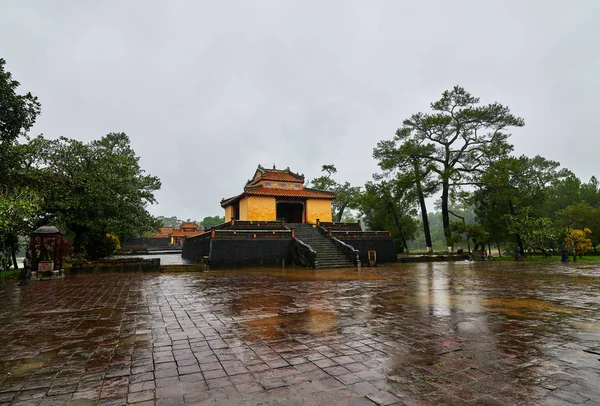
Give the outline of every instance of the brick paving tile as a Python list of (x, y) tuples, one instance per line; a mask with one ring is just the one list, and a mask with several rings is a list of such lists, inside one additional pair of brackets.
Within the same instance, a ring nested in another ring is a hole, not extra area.
[[(204, 404), (374, 404), (526, 404), (536, 405), (577, 403), (589, 405), (600, 402), (600, 366), (597, 355), (584, 351), (592, 347), (580, 326), (593, 326), (600, 308), (594, 288), (600, 279), (597, 269), (563, 264), (452, 264), (442, 263), (380, 267), (374, 270), (308, 271), (244, 271), (188, 274), (88, 274), (24, 286), (8, 284), (0, 293), (0, 335), (5, 345), (0, 348), (0, 404), (80, 404), (121, 405), (126, 403), (167, 405)], [(449, 281), (461, 287), (448, 302)]]
[(341, 366), (331, 366), (333, 367), (329, 367), (323, 368), (323, 371), (334, 377), (336, 376), (343, 375), (350, 373), (351, 372), (347, 369)]
[(155, 396), (155, 391), (153, 390), (146, 390), (144, 391), (129, 393), (127, 396), (127, 401), (130, 403), (136, 403), (144, 401), (153, 400)]

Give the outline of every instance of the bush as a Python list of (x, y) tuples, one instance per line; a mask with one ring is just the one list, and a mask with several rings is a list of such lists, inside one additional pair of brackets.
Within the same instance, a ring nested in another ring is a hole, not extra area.
[(110, 234), (93, 234), (88, 236), (88, 240), (86, 246), (87, 255), (89, 259), (94, 260), (107, 257), (114, 253), (120, 246), (119, 240), (117, 237)]

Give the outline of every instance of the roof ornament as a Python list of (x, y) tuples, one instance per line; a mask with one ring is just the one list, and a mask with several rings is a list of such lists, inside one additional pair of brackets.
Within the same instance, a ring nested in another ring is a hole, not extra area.
[(273, 169), (276, 169), (276, 166), (274, 162), (273, 165)]

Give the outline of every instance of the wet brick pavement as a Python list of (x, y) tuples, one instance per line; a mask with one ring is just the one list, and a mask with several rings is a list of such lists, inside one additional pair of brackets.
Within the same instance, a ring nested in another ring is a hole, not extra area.
[(396, 265), (389, 268), (327, 271), (279, 270), (220, 272), (189, 274), (122, 274), (82, 275), (24, 286), (10, 285), (0, 292), (0, 405), (169, 405), (238, 404), (403, 405), (600, 404), (600, 266), (586, 264), (440, 263)]

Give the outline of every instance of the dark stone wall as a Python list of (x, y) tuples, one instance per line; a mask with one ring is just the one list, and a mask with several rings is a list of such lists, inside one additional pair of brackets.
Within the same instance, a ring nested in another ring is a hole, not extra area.
[(216, 239), (212, 240), (212, 250), (209, 264), (211, 269), (237, 268), (259, 266), (281, 266), (283, 261), (288, 265), (292, 264), (291, 246), (293, 239), (288, 239)]
[(170, 239), (168, 238), (136, 238), (126, 242), (123, 246), (146, 245), (149, 247), (168, 247)]
[(193, 238), (186, 238), (182, 250), (182, 258), (199, 264), (204, 256), (209, 256), (210, 250), (210, 246), (211, 240), (207, 238), (208, 239), (197, 239)]
[(397, 262), (397, 253), (393, 238), (355, 239), (357, 238), (349, 239), (344, 239), (337, 236), (339, 240), (359, 250), (359, 256), (363, 266), (368, 266), (368, 250), (376, 250), (377, 263), (384, 263)]

